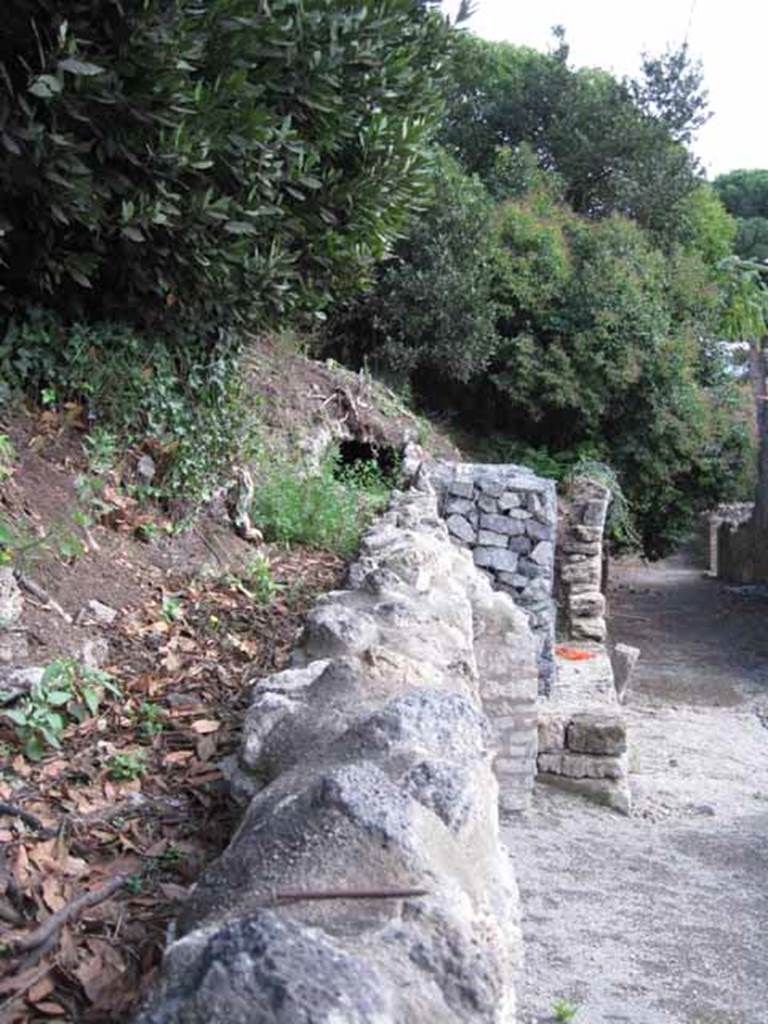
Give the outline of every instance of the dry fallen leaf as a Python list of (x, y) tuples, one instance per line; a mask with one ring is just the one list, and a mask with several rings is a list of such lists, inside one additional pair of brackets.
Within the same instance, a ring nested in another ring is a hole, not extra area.
[(190, 724), (190, 728), (199, 735), (206, 735), (217, 731), (221, 726), (221, 722), (211, 719), (200, 719)]
[(54, 983), (50, 975), (47, 975), (30, 988), (27, 994), (27, 1001), (33, 1004), (38, 1003), (43, 1000), (52, 993), (55, 987)]
[(52, 1017), (65, 1017), (67, 1011), (59, 1004), (52, 1001), (37, 1003), (35, 1009), (40, 1012)]

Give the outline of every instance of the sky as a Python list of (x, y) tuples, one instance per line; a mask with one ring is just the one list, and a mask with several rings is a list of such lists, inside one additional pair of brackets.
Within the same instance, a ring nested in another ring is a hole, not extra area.
[[(570, 47), (570, 62), (575, 66), (599, 66), (619, 74), (637, 75), (642, 53), (658, 54), (687, 40), (692, 57), (701, 59), (712, 117), (701, 130), (693, 147), (710, 179), (729, 170), (745, 168), (768, 168), (768, 134), (765, 113), (765, 68), (768, 37), (768, 2), (759, 0), (552, 0), (476, 0), (476, 12), (467, 27), (487, 39), (502, 40), (543, 50), (550, 49), (552, 25), (563, 24)], [(443, 0), (444, 11), (453, 14), (459, 0)]]

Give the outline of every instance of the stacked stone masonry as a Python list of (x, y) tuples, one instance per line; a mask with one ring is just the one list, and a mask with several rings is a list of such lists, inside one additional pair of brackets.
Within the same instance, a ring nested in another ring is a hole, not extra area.
[[(525, 615), (476, 568), (469, 553), (451, 544), (433, 492), (426, 488), (394, 496), (390, 511), (367, 533), (345, 590), (326, 595), (311, 615), (290, 669), (255, 682), (240, 755), (231, 772), (237, 789), (250, 802), (229, 848), (198, 883), (176, 926), (157, 988), (136, 1024), (234, 1024), (238, 1022), (338, 1024), (514, 1023), (514, 980), (521, 954), (518, 897), (507, 853), (498, 840), (498, 809), (509, 784), (515, 806), (530, 788), (535, 752), (525, 739), (534, 717), (537, 685), (536, 644)], [(386, 889), (425, 889), (425, 894), (386, 899)], [(344, 898), (344, 894), (380, 889), (383, 898)], [(301, 894), (331, 892), (335, 898), (302, 901)], [(294, 895), (278, 906), (280, 893)]]
[(603, 556), (603, 537), (607, 511), (611, 496), (609, 489), (597, 482), (586, 478), (577, 478), (572, 482), (564, 505), (559, 527), (557, 579), (558, 601), (563, 619), (564, 630), (571, 639), (603, 642), (606, 636), (606, 601), (601, 591)]
[(538, 642), (540, 692), (546, 694), (551, 690), (554, 680), (554, 645), (556, 612), (553, 597), (554, 555), (556, 520), (556, 497), (554, 481), (538, 477), (529, 468), (513, 465), (484, 465), (437, 462), (425, 465), (424, 471), (440, 494), (440, 511), (455, 542), (471, 549), (475, 564), (486, 573), (497, 588), (510, 594), (517, 605), (525, 611)]
[[(721, 527), (727, 535), (747, 524), (753, 515), (754, 503), (750, 503), (735, 503), (721, 504), (707, 515), (708, 526), (709, 566), (709, 575), (716, 577), (720, 574), (719, 543), (719, 538)], [(728, 546), (728, 536), (724, 540), (724, 545)], [(726, 565), (728, 560), (726, 555)]]
[(580, 649), (587, 658), (577, 661), (562, 659), (558, 665), (558, 689), (556, 695), (540, 704), (538, 731), (538, 780), (584, 796), (624, 813), (630, 812), (626, 722), (619, 708), (611, 661), (603, 645), (589, 644)]

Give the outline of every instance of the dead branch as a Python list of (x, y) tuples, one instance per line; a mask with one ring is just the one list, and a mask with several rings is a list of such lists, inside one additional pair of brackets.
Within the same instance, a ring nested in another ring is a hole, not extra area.
[(0, 816), (4, 816), (17, 817), (34, 830), (41, 833), (47, 833), (49, 830), (37, 816), (25, 810), (17, 804), (0, 801)]
[(17, 570), (15, 573), (16, 578), (20, 586), (47, 606), (61, 616), (66, 623), (71, 625), (73, 621), (72, 617), (65, 611), (57, 601), (50, 596), (47, 591), (24, 574)]
[(27, 935), (14, 940), (10, 944), (12, 954), (35, 951), (54, 937), (62, 926), (86, 909), (102, 903), (126, 885), (131, 876), (127, 874), (119, 874), (100, 887), (85, 893), (71, 901), (44, 921), (40, 926)]

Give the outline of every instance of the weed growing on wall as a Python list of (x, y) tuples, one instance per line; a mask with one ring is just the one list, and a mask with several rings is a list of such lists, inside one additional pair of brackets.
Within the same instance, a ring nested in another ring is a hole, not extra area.
[(358, 546), (362, 531), (370, 518), (386, 504), (390, 485), (375, 462), (361, 462), (348, 467), (340, 467), (337, 453), (333, 453), (313, 472), (284, 458), (269, 462), (263, 458), (251, 514), (268, 541), (299, 543), (330, 550), (346, 556), (353, 554)]

